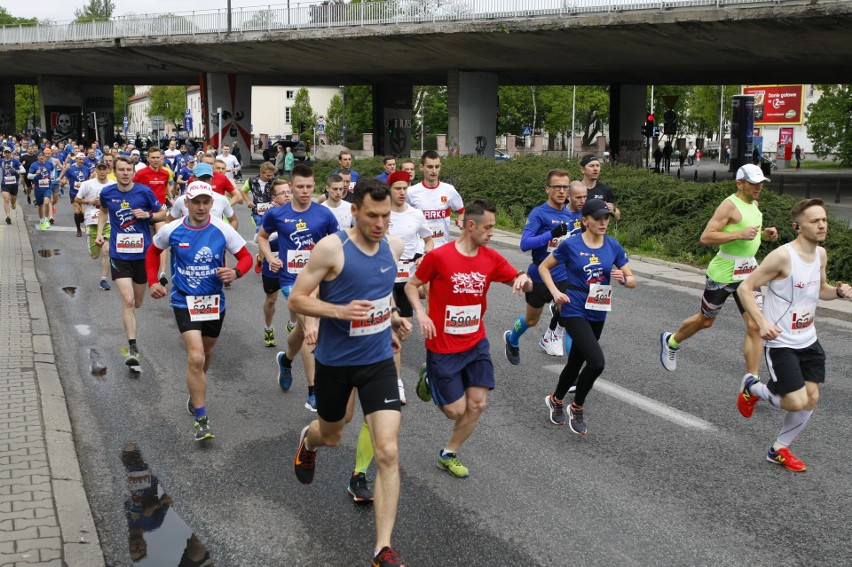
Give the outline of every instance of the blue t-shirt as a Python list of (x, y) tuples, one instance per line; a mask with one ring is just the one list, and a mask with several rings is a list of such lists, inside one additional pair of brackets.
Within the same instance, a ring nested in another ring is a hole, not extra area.
[(66, 169), (65, 176), (68, 180), (69, 186), (69, 193), (72, 197), (79, 191), (79, 187), (81, 183), (89, 179), (91, 175), (91, 168), (86, 165), (79, 167), (75, 164)]
[(387, 183), (388, 177), (388, 176), (387, 172), (383, 172), (375, 177), (377, 179), (386, 183)]
[(174, 220), (160, 229), (153, 237), (154, 246), (163, 250), (171, 248), (172, 287), (170, 298), (170, 305), (175, 308), (187, 308), (187, 296), (220, 295), (220, 312), (225, 311), (225, 297), (222, 292), (223, 283), (216, 273), (217, 268), (224, 266), (225, 250), (235, 255), (246, 245), (245, 241), (230, 225), (217, 218), (208, 217), (208, 222), (201, 226), (193, 226), (188, 223), (186, 218)]
[(15, 158), (9, 159), (11, 160), (0, 159), (0, 170), (2, 170), (2, 179), (0, 179), (0, 183), (5, 187), (17, 187), (19, 180), (19, 171), (22, 166), (20, 161)]
[(588, 247), (582, 237), (578, 236), (563, 240), (553, 253), (554, 258), (566, 268), (568, 286), (572, 288), (565, 291), (571, 301), (562, 305), (560, 313), (564, 317), (579, 317), (592, 321), (605, 321), (607, 311), (589, 310), (585, 308), (590, 284), (610, 285), (610, 272), (614, 266), (620, 268), (629, 262), (624, 250), (618, 241), (606, 235), (602, 247), (593, 249)]
[(307, 210), (300, 212), (294, 211), (291, 204), (272, 208), (264, 214), (262, 225), (267, 234), (278, 233), (280, 258), (285, 265), (278, 273), (282, 287), (293, 285), (297, 276), (307, 259), (305, 254), (295, 256), (294, 251), (308, 252), (323, 238), (338, 231), (339, 225), (335, 216), (328, 208), (312, 202)]
[[(182, 183), (178, 183), (179, 190), (181, 194), (184, 193), (189, 179), (193, 177), (193, 170), (188, 168), (184, 167), (178, 172), (178, 176), (182, 177), (186, 181)], [(177, 181), (177, 175), (174, 180)]]
[[(529, 215), (521, 236), (520, 245), (522, 251), (532, 251), (532, 262), (528, 268), (527, 273), (534, 282), (542, 282), (538, 268), (539, 264), (557, 247), (560, 242), (572, 234), (571, 231), (573, 227), (575, 218), (579, 218), (579, 213), (573, 213), (568, 209), (564, 207), (560, 210), (554, 209), (549, 203), (545, 202), (532, 210)], [(556, 238), (551, 237), (550, 231), (562, 222), (568, 224), (569, 232), (564, 237)], [(558, 265), (550, 271), (554, 282), (565, 280), (565, 273), (561, 266)]]
[(96, 153), (96, 158), (92, 159), (87, 156), (84, 159), (84, 167), (90, 168), (94, 168), (97, 164), (99, 160)]
[[(262, 267), (261, 271), (262, 275), (268, 278), (276, 278), (280, 275), (271, 271), (268, 263), (264, 256), (262, 262)], [(277, 233), (274, 238), (270, 238), (269, 243), (271, 252), (278, 254), (279, 250), (279, 246), (277, 237)]]
[(149, 187), (141, 184), (135, 183), (129, 192), (119, 191), (117, 184), (113, 184), (102, 189), (99, 197), (102, 208), (107, 208), (109, 212), (109, 222), (111, 226), (110, 247), (110, 258), (128, 261), (144, 260), (146, 251), (151, 242), (151, 224), (148, 219), (138, 219), (132, 214), (132, 209), (141, 209), (152, 214), (160, 211), (163, 206)]
[(181, 154), (176, 155), (172, 161), (172, 171), (179, 171), (186, 167), (186, 165), (192, 156), (188, 153), (184, 154), (180, 153)]
[(33, 181), (33, 186), (40, 189), (45, 190), (50, 188), (53, 177), (54, 165), (52, 161), (46, 161), (43, 163), (35, 162), (30, 167), (29, 174), (35, 174)]

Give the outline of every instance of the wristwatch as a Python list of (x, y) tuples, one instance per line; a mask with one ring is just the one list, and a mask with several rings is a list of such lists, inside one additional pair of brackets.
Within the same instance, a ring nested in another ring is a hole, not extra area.
[(235, 268), (235, 272), (237, 279), (240, 279), (242, 276), (243, 275), (241, 271), (240, 270)]

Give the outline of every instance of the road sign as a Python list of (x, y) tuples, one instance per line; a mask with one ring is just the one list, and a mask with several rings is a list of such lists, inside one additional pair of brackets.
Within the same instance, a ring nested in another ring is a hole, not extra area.
[(164, 116), (151, 116), (150, 118), (151, 124), (151, 128), (157, 130), (162, 130), (164, 127)]
[(324, 122), (318, 122), (317, 125), (317, 132), (321, 133), (325, 132), (326, 126)]
[(524, 126), (523, 128), (522, 135), (525, 136), (529, 136), (532, 134), (532, 130), (530, 126)]
[(189, 131), (193, 130), (193, 120), (192, 116), (186, 116), (183, 121), (184, 126), (184, 130)]
[(129, 123), (129, 120), (127, 116), (124, 116), (123, 119), (123, 123), (126, 127)]
[(191, 117), (192, 114), (191, 109), (187, 108), (186, 110), (185, 108), (185, 116), (190, 117)]

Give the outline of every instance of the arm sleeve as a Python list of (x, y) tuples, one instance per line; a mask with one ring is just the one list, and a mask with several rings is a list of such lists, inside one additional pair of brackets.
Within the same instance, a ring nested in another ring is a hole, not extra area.
[(160, 261), (160, 257), (163, 250), (156, 245), (152, 243), (147, 250), (145, 260), (145, 265), (148, 283), (149, 287), (159, 282), (158, 272)]
[(549, 231), (539, 234), (538, 233), (541, 229), (541, 218), (535, 212), (531, 213), (523, 230), (520, 242), (520, 248), (524, 252), (545, 246), (549, 242), (551, 237)]
[(240, 273), (245, 274), (252, 268), (253, 262), (253, 258), (251, 254), (244, 245), (243, 247), (234, 254), (238, 261), (235, 269), (240, 270)]

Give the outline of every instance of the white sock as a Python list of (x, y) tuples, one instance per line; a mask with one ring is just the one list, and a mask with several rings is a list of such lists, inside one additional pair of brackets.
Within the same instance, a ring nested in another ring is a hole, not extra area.
[(552, 340), (553, 336), (553, 332), (548, 328), (543, 336), (544, 343), (545, 342), (549, 342)]
[(808, 422), (814, 410), (801, 410), (793, 412), (786, 412), (780, 432), (773, 449), (779, 445), (790, 446)]
[(769, 391), (767, 386), (760, 382), (758, 382), (751, 385), (750, 390), (751, 393), (761, 399), (767, 401), (772, 405), (780, 408), (781, 396), (773, 393)]
[(562, 339), (564, 337), (565, 333), (565, 328), (559, 324), (558, 323), (556, 329), (552, 332), (553, 336), (558, 339)]

